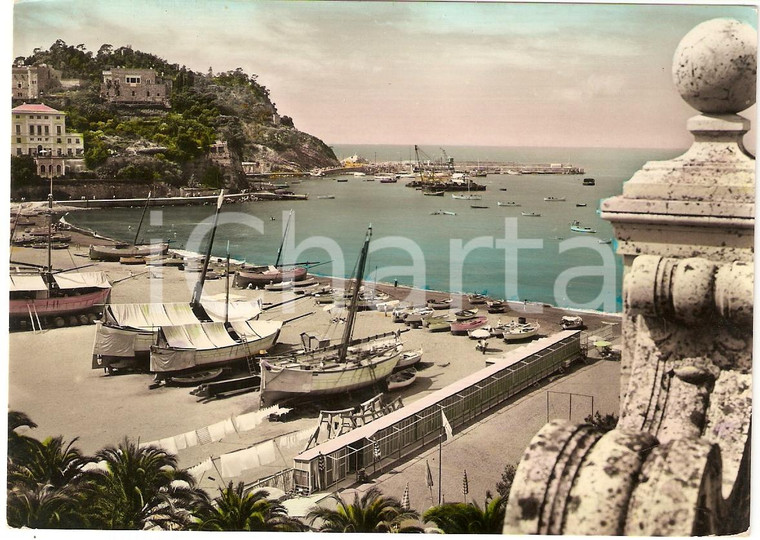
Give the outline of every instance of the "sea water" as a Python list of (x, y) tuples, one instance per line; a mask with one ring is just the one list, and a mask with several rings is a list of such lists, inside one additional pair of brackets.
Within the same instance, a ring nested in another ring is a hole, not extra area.
[[(212, 250), (213, 257), (225, 257), (228, 243), (231, 258), (255, 264), (275, 264), (286, 227), (288, 235), (280, 256), (280, 264), (319, 262), (311, 270), (314, 274), (352, 277), (368, 226), (372, 225), (372, 242), (364, 278), (443, 291), (486, 294), (495, 298), (546, 303), (563, 307), (607, 311), (621, 311), (622, 258), (614, 253), (615, 244), (599, 243), (613, 237), (612, 225), (600, 218), (598, 211), (601, 200), (621, 193), (623, 184), (647, 161), (669, 159), (683, 152), (674, 150), (565, 149), (450, 147), (445, 151), (457, 161), (465, 161), (573, 164), (586, 170), (582, 175), (490, 175), (473, 180), (487, 186), (480, 201), (453, 200), (450, 192), (443, 197), (431, 197), (405, 185), (407, 180), (386, 184), (355, 176), (304, 178), (290, 189), (310, 195), (308, 201), (262, 201), (224, 205)], [(172, 247), (205, 252), (215, 205), (200, 206), (152, 208), (140, 235), (143, 240), (167, 239)], [(94, 210), (71, 213), (65, 218), (74, 224), (96, 230), (99, 234), (131, 242), (142, 211), (141, 207)], [(357, 154), (371, 161), (407, 160), (411, 151), (407, 146), (333, 145), (338, 158)], [(569, 226), (573, 220), (596, 231), (592, 234), (572, 233)], [(582, 186), (583, 177), (594, 177), (596, 186)], [(566, 198), (563, 202), (547, 202), (544, 197)], [(522, 212), (541, 213), (541, 217), (522, 217)], [(497, 206), (499, 202), (516, 202), (521, 206)], [(432, 215), (437, 211), (453, 212), (457, 215)], [(489, 208), (471, 208), (472, 203)], [(330, 194), (334, 199), (319, 199)]]

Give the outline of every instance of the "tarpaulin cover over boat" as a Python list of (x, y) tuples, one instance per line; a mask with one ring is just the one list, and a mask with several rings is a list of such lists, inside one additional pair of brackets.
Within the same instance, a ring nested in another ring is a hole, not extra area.
[[(150, 328), (191, 324), (196, 324), (200, 322), (193, 312), (188, 303), (152, 303), (148, 304), (110, 304), (106, 311), (106, 323), (135, 328)], [(260, 299), (252, 301), (230, 302), (228, 310), (228, 321), (234, 321), (250, 320), (262, 312)], [(225, 303), (216, 301), (202, 301), (201, 305), (213, 322), (221, 322), (225, 320)]]
[(206, 313), (212, 321), (219, 322), (225, 321), (225, 310), (227, 310), (227, 320), (232, 321), (244, 321), (252, 319), (256, 317), (261, 313), (262, 309), (261, 299), (246, 301), (230, 302), (227, 307), (225, 301), (214, 301), (201, 299), (201, 304)]
[(54, 274), (54, 279), (59, 288), (63, 290), (67, 290), (79, 288), (111, 288), (111, 284), (107, 280), (105, 273), (101, 271), (95, 272), (80, 272), (62, 273)]
[(9, 290), (10, 292), (25, 291), (43, 291), (47, 289), (46, 285), (43, 279), (40, 275), (35, 274), (33, 275), (10, 275)]
[(233, 338), (224, 323), (204, 323), (175, 326), (165, 326), (160, 329), (159, 340), (162, 345), (151, 348), (150, 361), (150, 370), (154, 372), (174, 372), (211, 365), (222, 365), (255, 354), (259, 351), (269, 349), (275, 343), (282, 325), (282, 321), (238, 321), (231, 324), (233, 330), (240, 338), (239, 342)]

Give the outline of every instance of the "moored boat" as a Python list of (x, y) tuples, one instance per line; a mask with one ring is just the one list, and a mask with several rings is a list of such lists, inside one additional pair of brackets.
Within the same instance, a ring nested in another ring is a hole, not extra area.
[(527, 217), (540, 217), (541, 215), (540, 213), (532, 212), (521, 212), (521, 215)]
[(596, 231), (590, 227), (580, 225), (580, 221), (575, 220), (571, 223), (570, 230), (574, 232), (585, 233), (596, 233)]
[(440, 196), (440, 197), (444, 196), (445, 191), (423, 191), (423, 195), (428, 196)]
[(582, 184), (584, 186), (594, 186), (595, 184), (595, 179), (593, 178), (584, 178)]
[(497, 201), (497, 205), (503, 207), (516, 207), (520, 206), (520, 204), (512, 201), (506, 202)]
[(566, 201), (566, 197), (562, 197), (548, 196), (549, 197), (544, 197), (544, 201), (551, 202), (559, 202)]
[(104, 245), (90, 245), (89, 250), (89, 258), (95, 260), (117, 262), (122, 258), (144, 257), (160, 255), (165, 255), (168, 250), (168, 243), (160, 242), (162, 243), (144, 244), (134, 245), (124, 244), (108, 246)]

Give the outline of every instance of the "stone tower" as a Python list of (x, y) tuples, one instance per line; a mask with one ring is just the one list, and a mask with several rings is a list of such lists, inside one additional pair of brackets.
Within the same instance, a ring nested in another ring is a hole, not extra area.
[(673, 62), (673, 80), (683, 99), (701, 113), (687, 121), (695, 142), (686, 153), (670, 161), (649, 162), (624, 185), (623, 194), (603, 202), (602, 217), (612, 222), (625, 266), (620, 418), (616, 429), (602, 434), (590, 426), (557, 421), (545, 425), (528, 447), (519, 466), (509, 498), (504, 527), (504, 533), (537, 534), (676, 536), (734, 534), (749, 529), (752, 329), (755, 160), (741, 143), (750, 121), (736, 114), (754, 104), (756, 91), (757, 35), (753, 28), (732, 19), (715, 19), (696, 26), (679, 44)]

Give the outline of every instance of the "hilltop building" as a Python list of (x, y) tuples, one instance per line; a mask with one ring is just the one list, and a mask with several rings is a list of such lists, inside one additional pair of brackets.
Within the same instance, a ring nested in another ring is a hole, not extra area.
[(12, 99), (17, 100), (35, 100), (45, 95), (47, 91), (61, 87), (61, 72), (47, 65), (43, 64), (34, 66), (16, 66), (12, 67)]
[(80, 163), (84, 153), (83, 137), (81, 133), (66, 132), (65, 113), (43, 104), (23, 104), (11, 109), (11, 153), (16, 156), (27, 155), (33, 156), (37, 165), (39, 175), (47, 178), (64, 175), (71, 164), (72, 159)]
[(112, 103), (131, 104), (157, 104), (169, 107), (172, 85), (171, 80), (163, 78), (152, 69), (120, 68), (114, 68), (102, 72), (103, 77), (100, 94), (102, 98)]

